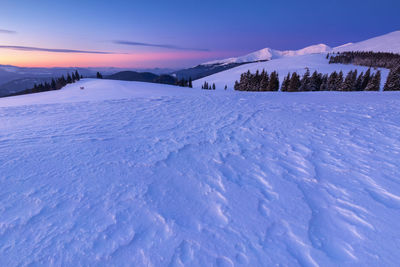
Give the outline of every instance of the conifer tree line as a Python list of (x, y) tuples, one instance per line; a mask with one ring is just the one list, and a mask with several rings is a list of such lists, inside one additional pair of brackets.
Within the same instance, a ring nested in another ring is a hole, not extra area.
[(341, 53), (335, 54), (330, 57), (329, 64), (333, 63), (350, 64), (373, 67), (376, 68), (380, 67), (390, 69), (390, 73), (389, 74), (383, 90), (388, 91), (400, 90), (400, 54), (377, 52), (343, 52)]
[(175, 86), (176, 85), (182, 87), (186, 87), (193, 88), (192, 79), (190, 76), (188, 80), (187, 80), (183, 78), (179, 80), (176, 80)]
[(216, 90), (216, 86), (214, 82), (212, 85), (207, 82), (204, 82), (203, 86), (202, 84), (202, 89), (207, 90)]
[(392, 69), (400, 66), (400, 56), (399, 54), (380, 52), (366, 52), (358, 51), (356, 52), (339, 52), (336, 54), (331, 54), (329, 59), (329, 55), (328, 53), (327, 57), (330, 64), (334, 64), (338, 63), (343, 64), (350, 64), (370, 67), (379, 68), (383, 68)]
[(63, 75), (60, 77), (55, 79), (53, 78), (50, 83), (46, 82), (38, 84), (34, 84), (34, 87), (30, 89), (24, 90), (13, 94), (8, 96), (10, 96), (21, 95), (35, 93), (50, 91), (54, 90), (58, 90), (62, 88), (68, 84), (73, 83), (80, 80), (80, 79), (84, 77), (82, 76), (77, 72), (79, 71), (76, 71), (71, 74), (68, 73), (66, 77)]
[[(351, 71), (345, 76), (341, 70), (338, 74), (336, 71), (330, 74), (331, 75), (319, 73), (315, 70), (311, 76), (309, 69), (307, 69), (303, 76), (301, 76), (295, 72), (291, 74), (289, 72), (284, 78), (280, 88), (279, 85), (279, 77), (277, 72), (275, 71), (268, 75), (268, 73), (264, 71), (253, 74), (249, 71), (241, 75), (240, 81), (235, 81), (235, 90), (242, 91), (279, 91), (279, 87), (283, 92), (325, 91), (379, 91), (381, 82), (381, 73), (379, 70), (375, 73), (371, 73), (371, 69), (369, 69), (364, 73), (358, 74), (357, 70)], [(393, 80), (400, 76), (400, 68), (397, 76), (394, 72), (393, 76)], [(394, 89), (394, 86), (389, 87)]]
[(301, 78), (296, 72), (291, 75), (290, 73), (285, 77), (282, 86), (281, 91), (291, 92), (314, 91), (379, 91), (381, 80), (381, 73), (378, 69), (377, 73), (371, 74), (371, 69), (368, 69), (364, 74), (363, 72), (358, 75), (357, 70), (351, 71), (345, 76), (341, 70), (338, 74), (336, 71), (330, 74), (331, 75), (319, 73), (315, 70), (311, 76), (308, 68)]
[(234, 89), (238, 91), (279, 91), (279, 74), (275, 71), (269, 75), (264, 69), (260, 74), (258, 69), (254, 75), (249, 71), (241, 75), (240, 80), (235, 82)]

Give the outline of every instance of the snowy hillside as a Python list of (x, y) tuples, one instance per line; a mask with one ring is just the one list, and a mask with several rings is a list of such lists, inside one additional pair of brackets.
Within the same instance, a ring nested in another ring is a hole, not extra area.
[(2, 266), (62, 266), (276, 266), (396, 266), (400, 260), (400, 232), (398, 226), (400, 218), (400, 119), (400, 94), (396, 92), (373, 92), (255, 93), (224, 91), (209, 91), (152, 84), (86, 79), (57, 91), (0, 99), (0, 262)]
[[(290, 72), (296, 72), (300, 74), (304, 74), (306, 66), (312, 72), (316, 70), (321, 73), (325, 73), (329, 74), (334, 71), (343, 71), (345, 74), (351, 70), (357, 69), (360, 73), (368, 68), (357, 66), (333, 64), (328, 64), (329, 62), (325, 57), (327, 52), (359, 51), (389, 52), (400, 53), (400, 31), (396, 31), (388, 34), (357, 43), (350, 43), (334, 48), (333, 49), (323, 44), (307, 47), (303, 49), (295, 51), (280, 51), (267, 48), (242, 57), (210, 62), (203, 64), (222, 64), (240, 62), (251, 62), (265, 60), (270, 60), (266, 62), (259, 62), (243, 65), (194, 81), (194, 86), (200, 88), (205, 81), (210, 84), (215, 83), (218, 89), (223, 89), (227, 84), (228, 88), (233, 88), (235, 81), (240, 79), (241, 74), (249, 70), (254, 73), (258, 70), (261, 71), (264, 69), (269, 72), (276, 71), (279, 73), (281, 83), (284, 77)], [(382, 83), (381, 88), (386, 80), (388, 74), (388, 70), (382, 69)]]
[(353, 51), (366, 51), (381, 52), (385, 52), (400, 53), (400, 31), (396, 31), (391, 33), (370, 39), (357, 43), (352, 43), (338, 47), (332, 50), (336, 52)]
[(333, 48), (330, 47), (324, 44), (313, 45), (299, 50), (291, 50), (283, 51), (267, 48), (254, 52), (244, 56), (212, 61), (201, 64), (203, 65), (223, 64), (240, 63), (262, 61), (276, 59), (289, 56), (296, 56), (312, 54), (325, 54), (331, 52), (358, 51), (390, 52), (396, 53), (400, 53), (400, 31), (396, 31), (391, 33), (373, 38), (357, 43), (349, 43)]
[(262, 61), (268, 60), (275, 59), (287, 56), (294, 56), (311, 54), (315, 54), (329, 52), (331, 51), (331, 48), (323, 44), (318, 44), (320, 45), (315, 45), (311, 46), (298, 50), (291, 50), (283, 51), (275, 50), (270, 48), (266, 48), (244, 56), (236, 58), (230, 58), (221, 60), (217, 60), (204, 63), (202, 65), (224, 64), (239, 63), (251, 62)]
[[(235, 81), (240, 79), (240, 75), (249, 70), (254, 74), (257, 70), (261, 71), (264, 69), (270, 73), (276, 70), (279, 74), (280, 82), (282, 82), (284, 78), (289, 72), (293, 73), (295, 71), (299, 74), (303, 74), (308, 67), (311, 73), (316, 70), (321, 73), (325, 73), (329, 74), (335, 71), (342, 71), (346, 75), (349, 71), (357, 69), (359, 73), (364, 72), (368, 69), (367, 67), (337, 64), (329, 64), (329, 60), (327, 59), (325, 54), (307, 54), (305, 55), (284, 57), (264, 62), (260, 62), (248, 64), (237, 67), (194, 81), (193, 86), (199, 89), (205, 81), (210, 84), (215, 83), (217, 89), (224, 89), (226, 84), (230, 90), (233, 88)], [(381, 69), (382, 73), (382, 88), (389, 72), (387, 69)]]

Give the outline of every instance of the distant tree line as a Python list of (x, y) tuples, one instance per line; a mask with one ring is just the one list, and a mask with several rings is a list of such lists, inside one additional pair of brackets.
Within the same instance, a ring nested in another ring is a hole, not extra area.
[[(301, 76), (295, 72), (291, 74), (290, 72), (284, 79), (281, 88), (279, 85), (279, 77), (276, 71), (272, 72), (270, 75), (264, 71), (253, 74), (249, 71), (241, 75), (240, 82), (236, 81), (234, 89), (240, 91), (279, 91), (279, 87), (283, 92), (325, 91), (379, 91), (381, 80), (381, 73), (379, 70), (371, 74), (371, 69), (369, 69), (364, 73), (358, 74), (357, 70), (351, 71), (345, 77), (341, 70), (338, 74), (336, 71), (330, 74), (331, 75), (319, 73), (315, 70), (311, 76), (309, 69), (307, 69), (303, 76)], [(394, 81), (400, 74), (397, 76), (393, 73)], [(394, 89), (394, 86), (389, 87)]]
[(400, 56), (399, 54), (380, 52), (344, 52), (331, 55), (329, 62), (331, 64), (333, 63), (350, 64), (379, 68), (386, 68), (391, 70), (384, 86), (384, 91), (389, 91), (400, 90)]
[(177, 78), (175, 85), (182, 87), (186, 87), (193, 88), (192, 79), (190, 76), (188, 80), (187, 80), (183, 78), (179, 80)]
[(336, 71), (330, 74), (331, 75), (319, 73), (315, 70), (311, 76), (308, 68), (305, 73), (301, 78), (296, 72), (291, 75), (289, 74), (283, 79), (281, 91), (291, 92), (314, 91), (379, 91), (381, 80), (381, 72), (378, 70), (375, 74), (371, 74), (371, 69), (369, 69), (364, 73), (358, 74), (357, 70), (351, 71), (345, 77), (341, 70), (338, 74)]
[(214, 82), (212, 85), (205, 81), (203, 85), (202, 84), (202, 89), (207, 90), (216, 90), (216, 86)]
[(242, 74), (239, 82), (237, 81), (235, 82), (234, 89), (238, 91), (279, 91), (279, 74), (275, 71), (269, 74), (263, 70), (261, 73), (257, 70), (255, 74), (250, 73), (250, 71)]
[(10, 95), (9, 96), (23, 95), (28, 94), (43, 92), (55, 90), (58, 90), (62, 88), (68, 84), (70, 84), (80, 80), (82, 78), (84, 78), (77, 72), (79, 71), (76, 71), (71, 74), (69, 74), (65, 77), (63, 74), (61, 77), (55, 79), (53, 78), (50, 83), (46, 82), (38, 84), (34, 84), (34, 88), (24, 90)]
[(330, 64), (334, 64), (338, 63), (343, 64), (350, 64), (370, 67), (379, 68), (385, 68), (390, 69), (397, 68), (400, 64), (400, 55), (398, 54), (382, 52), (364, 52), (359, 51), (355, 52), (339, 52), (336, 54), (332, 54), (329, 58), (329, 54), (327, 55)]

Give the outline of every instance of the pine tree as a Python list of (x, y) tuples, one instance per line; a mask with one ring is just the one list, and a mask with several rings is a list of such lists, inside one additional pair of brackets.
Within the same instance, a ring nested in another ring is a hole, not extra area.
[(340, 71), (336, 81), (335, 87), (337, 88), (334, 90), (339, 90), (342, 86), (344, 77), (343, 79), (343, 75), (344, 76), (342, 71)]
[(350, 91), (354, 88), (353, 79), (353, 71), (350, 71), (346, 76), (346, 77), (343, 83), (342, 84), (341, 88), (338, 90), (343, 91)]
[(300, 91), (310, 91), (310, 72), (308, 68), (306, 68), (306, 71), (301, 80), (301, 84), (299, 90)]
[(75, 74), (76, 80), (79, 81), (80, 80), (80, 76), (77, 70), (76, 69)]
[(321, 85), (319, 90), (322, 91), (327, 91), (328, 89), (328, 76), (329, 78), (328, 74), (326, 74), (322, 76)]
[(55, 80), (53, 79), (52, 78), (51, 85), (51, 90), (56, 90), (57, 89)]
[(60, 88), (65, 86), (67, 84), (67, 80), (65, 78), (63, 74), (60, 79), (60, 83), (61, 87)]
[(238, 81), (236, 79), (234, 86), (234, 90), (239, 91), (240, 91), (240, 85)]
[(379, 70), (371, 77), (367, 86), (366, 85), (365, 91), (378, 91), (380, 90), (381, 74)]
[(261, 79), (259, 87), (260, 87), (260, 91), (267, 91), (269, 86), (269, 74), (267, 72), (263, 71), (261, 75), (262, 76)]
[(285, 92), (288, 91), (290, 83), (290, 76), (291, 76), (290, 72), (289, 72), (282, 82), (281, 91)]
[(227, 90), (227, 85), (225, 85), (224, 90)]
[(389, 74), (384, 87), (384, 91), (396, 91), (400, 90), (400, 64), (399, 66), (390, 70)]
[(363, 80), (361, 86), (361, 90), (365, 90), (365, 88), (366, 88), (368, 84), (370, 79), (371, 79), (371, 69), (369, 68), (364, 75)]
[(250, 70), (248, 70), (247, 73), (244, 74), (243, 79), (243, 84), (242, 86), (244, 91), (251, 91), (252, 84), (251, 83), (251, 76), (252, 76), (250, 72)]
[(68, 72), (67, 78), (67, 82), (68, 84), (72, 83), (72, 79), (69, 73)]
[(309, 90), (312, 91), (319, 91), (322, 83), (322, 74), (320, 74), (316, 71), (315, 70), (310, 78), (309, 85)]
[(189, 88), (193, 88), (192, 79), (193, 78), (189, 77), (189, 82), (188, 86)]
[(300, 76), (295, 72), (294, 72), (291, 77), (288, 89), (288, 92), (295, 92), (299, 91), (299, 89), (301, 85)]
[(216, 90), (216, 86), (215, 83), (213, 83), (212, 88), (212, 90)]
[(51, 84), (50, 84), (46, 82), (45, 82), (44, 86), (44, 90), (46, 91), (50, 91), (51, 89)]
[(99, 72), (98, 71), (96, 75), (97, 79), (103, 79), (103, 77), (101, 73)]
[(362, 85), (364, 77), (364, 73), (362, 71), (361, 73), (358, 77), (355, 83), (355, 87), (354, 85), (356, 91), (361, 91), (363, 90)]
[(267, 91), (278, 91), (279, 89), (279, 77), (277, 72), (275, 71), (271, 73), (269, 80), (268, 89)]
[(338, 75), (336, 71), (332, 72), (334, 73), (331, 73), (328, 79), (327, 84), (327, 89), (328, 91), (332, 91), (336, 90), (336, 84), (338, 77)]

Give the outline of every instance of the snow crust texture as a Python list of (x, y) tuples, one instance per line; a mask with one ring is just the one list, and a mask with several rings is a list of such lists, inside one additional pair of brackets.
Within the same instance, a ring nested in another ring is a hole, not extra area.
[[(84, 80), (60, 91), (23, 97), (3, 98), (0, 103), (0, 260), (1, 266), (31, 265), (51, 265), (180, 266), (339, 266), (396, 266), (400, 260), (400, 232), (398, 226), (400, 219), (400, 93), (337, 93), (333, 92), (307, 93), (261, 93), (210, 91), (181, 88), (179, 95), (174, 87), (128, 82)], [(80, 92), (86, 96), (77, 101)]]

